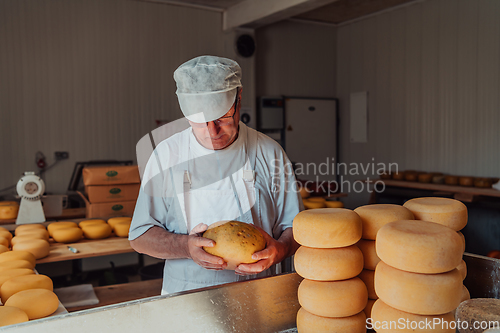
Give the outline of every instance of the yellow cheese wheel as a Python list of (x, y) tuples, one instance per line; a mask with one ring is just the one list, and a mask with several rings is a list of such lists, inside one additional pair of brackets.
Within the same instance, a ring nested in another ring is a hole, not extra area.
[(0, 245), (2, 245), (8, 248), (10, 245), (10, 244), (9, 240), (5, 238), (0, 236)]
[(36, 233), (24, 233), (18, 236), (14, 236), (12, 240), (11, 241), (11, 245), (13, 246), (17, 243), (19, 242), (32, 240), (35, 239), (41, 239), (47, 241), (49, 240), (44, 237), (39, 237), (43, 235), (41, 235)]
[(81, 228), (85, 227), (89, 225), (100, 224), (107, 224), (105, 220), (99, 219), (92, 219), (90, 220), (85, 220), (78, 223), (79, 227)]
[(456, 267), (459, 272), (460, 272), (462, 276), (462, 280), (466, 280), (465, 279), (467, 275), (467, 268), (466, 264), (464, 260), (462, 260), (460, 264)]
[(34, 229), (32, 230), (25, 230), (17, 234), (16, 237), (29, 237), (34, 238), (43, 239), (48, 241), (50, 237), (48, 231), (44, 229)]
[(7, 231), (9, 231), (7, 228), (3, 227), (0, 226), (0, 230)]
[(10, 251), (9, 248), (4, 245), (0, 245), (0, 253), (2, 253)]
[(0, 326), (6, 326), (20, 323), (29, 321), (28, 315), (22, 310), (16, 307), (6, 306), (0, 306)]
[(363, 254), (364, 262), (364, 269), (375, 270), (376, 265), (381, 261), (376, 252), (375, 242), (374, 240), (370, 240), (360, 239), (356, 244), (359, 248)]
[(3, 220), (16, 219), (18, 214), (19, 209), (19, 205), (17, 204), (13, 204), (11, 205), (0, 205), (0, 220)]
[(340, 201), (330, 201), (326, 200), (325, 203), (327, 208), (344, 208), (344, 204)]
[(27, 251), (10, 251), (8, 252), (0, 253), (0, 263), (2, 262), (14, 260), (18, 260), (20, 259), (29, 261), (35, 268), (36, 260), (35, 256), (31, 253)]
[(398, 221), (389, 223), (382, 227), (378, 233), (376, 244), (376, 251), (381, 260), (393, 267), (410, 272), (421, 273), (428, 273), (432, 274), (450, 271), (458, 266), (462, 260), (463, 248), (462, 242), (458, 234), (451, 229), (437, 223), (415, 220), (408, 220), (404, 221)]
[[(367, 327), (368, 328), (374, 328), (377, 333), (411, 332), (436, 332), (455, 333), (456, 326), (454, 322), (454, 316), (452, 311), (441, 315), (420, 315), (401, 311), (388, 305), (380, 299), (374, 303), (371, 314), (372, 318)], [(435, 322), (435, 326), (431, 324)]]
[(132, 220), (132, 218), (130, 217), (116, 217), (108, 219), (107, 223), (114, 229), (114, 226), (118, 223), (127, 222), (130, 224)]
[(378, 299), (378, 297), (375, 291), (374, 282), (374, 275), (375, 271), (363, 269), (361, 273), (358, 276), (365, 284), (367, 288), (368, 294), (368, 298), (371, 299)]
[(301, 198), (308, 198), (310, 195), (310, 193), (306, 187), (302, 186), (299, 191), (301, 196)]
[(15, 201), (0, 201), (0, 206), (18, 205), (19, 205), (19, 203)]
[(50, 245), (48, 241), (41, 239), (31, 239), (22, 241), (15, 244), (12, 249), (14, 251), (18, 251), (18, 250), (31, 252), (35, 257), (36, 259), (40, 259), (45, 257), (50, 254)]
[(357, 246), (353, 245), (347, 247), (330, 249), (320, 248), (313, 248), (302, 246), (296, 251), (294, 258), (294, 266), (297, 273), (306, 279), (324, 281), (343, 280), (352, 278), (358, 275), (363, 270), (363, 257), (362, 253)]
[(324, 202), (327, 200), (323, 197), (312, 197), (307, 200), (310, 202)]
[(0, 272), (0, 289), (3, 284), (3, 283), (12, 278), (14, 278), (25, 275), (35, 274), (33, 269), (23, 268), (14, 268), (12, 269), (11, 269)]
[(356, 277), (351, 279), (339, 281), (317, 281), (305, 279), (300, 283), (298, 290), (298, 299), (301, 306), (310, 313), (320, 316), (327, 317), (346, 317), (351, 316), (363, 311), (367, 303), (368, 297), (366, 286), (359, 278)]
[(2, 237), (8, 239), (9, 241), (10, 242), (13, 237), (13, 235), (8, 231), (0, 230), (0, 237)]
[(339, 208), (326, 208), (304, 211), (296, 215), (293, 222), (293, 231), (294, 239), (300, 244), (304, 246), (316, 248), (333, 248), (350, 246), (356, 243), (361, 238), (362, 228), (361, 220), (357, 214), (349, 209)]
[(78, 226), (78, 224), (74, 222), (68, 221), (62, 221), (58, 222), (55, 222), (51, 223), (47, 226), (47, 230), (51, 238), (53, 235), (53, 231), (60, 228), (66, 228), (70, 227), (77, 228)]
[(52, 236), (55, 242), (62, 243), (70, 243), (77, 242), (82, 239), (83, 235), (83, 230), (80, 228), (71, 227), (68, 227), (64, 228), (57, 228), (53, 230), (53, 234)]
[(443, 314), (451, 311), (459, 305), (462, 292), (462, 277), (460, 273), (457, 269), (445, 273), (435, 274), (425, 274), (413, 273), (399, 270), (388, 265), (381, 261), (377, 266), (375, 273), (375, 288), (377, 296), (390, 306), (402, 311), (424, 315), (434, 315)]
[(371, 318), (371, 314), (373, 306), (376, 301), (376, 299), (368, 299), (368, 302), (366, 306), (363, 310), (366, 316), (366, 318)]
[(465, 237), (462, 232), (459, 231), (457, 232), (460, 237), (461, 237), (463, 244), (463, 251), (465, 251), (466, 246)]
[(311, 201), (308, 199), (304, 199), (303, 202), (305, 208), (308, 209), (313, 209), (326, 208), (326, 203), (324, 202), (317, 202)]
[(116, 236), (121, 237), (128, 237), (130, 227), (131, 223), (129, 222), (124, 221), (122, 222), (115, 223), (114, 227), (113, 228), (114, 231)]
[(408, 201), (403, 205), (414, 213), (415, 219), (433, 222), (447, 226), (456, 231), (463, 229), (466, 226), (468, 217), (467, 208), (462, 202), (453, 199), (436, 197), (426, 197), (422, 198), (416, 198)]
[(5, 304), (8, 299), (14, 294), (23, 290), (34, 289), (46, 289), (52, 291), (53, 289), (53, 283), (50, 277), (45, 275), (37, 274), (31, 274), (29, 275), (19, 276), (8, 280), (4, 282), (0, 288), (0, 292), (2, 303)]
[(16, 227), (15, 231), (15, 235), (18, 235), (24, 232), (30, 231), (33, 230), (46, 230), (45, 226), (43, 224), (37, 223), (33, 223), (35, 224), (23, 224)]
[(59, 305), (59, 301), (57, 295), (52, 291), (45, 289), (31, 289), (20, 291), (10, 297), (4, 305), (9, 306), (17, 307), (26, 312), (30, 320), (47, 317), (56, 311)]
[(366, 317), (363, 311), (353, 316), (338, 318), (331, 318), (314, 315), (303, 308), (300, 308), (297, 314), (296, 325), (297, 323), (297, 331), (301, 333), (366, 333)]
[(378, 230), (383, 226), (388, 223), (400, 220), (410, 220), (414, 219), (413, 214), (406, 208), (398, 205), (390, 204), (373, 204), (359, 207), (354, 210), (361, 218), (363, 226), (363, 230), (362, 239), (375, 240)]
[(11, 269), (18, 268), (25, 268), (32, 269), (36, 266), (30, 262), (26, 260), (18, 259), (19, 260), (15, 260), (5, 261), (0, 263), (0, 272)]
[(82, 228), (85, 238), (92, 239), (101, 239), (109, 237), (111, 235), (112, 229), (107, 223), (100, 223), (96, 224), (93, 224), (87, 225), (83, 227)]
[(465, 286), (464, 284), (462, 290), (462, 294), (461, 298), (460, 303), (466, 300), (467, 300), (471, 299), (470, 294), (468, 290)]

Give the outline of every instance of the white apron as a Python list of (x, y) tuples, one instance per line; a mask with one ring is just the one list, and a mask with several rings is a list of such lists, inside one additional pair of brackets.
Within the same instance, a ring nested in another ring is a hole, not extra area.
[[(230, 178), (231, 188), (220, 190), (192, 189), (193, 186), (189, 171), (184, 169), (184, 173), (175, 175), (178, 185), (182, 184), (184, 190), (177, 195), (184, 220), (187, 233), (194, 227), (200, 223), (210, 224), (224, 220), (237, 220), (248, 223), (254, 224), (254, 218), (258, 218), (259, 204), (255, 188), (255, 167), (257, 136), (257, 132), (251, 129), (246, 129), (246, 153), (248, 157), (243, 168), (232, 174)], [(164, 276), (162, 294), (168, 294), (191, 289), (196, 289), (219, 284), (245, 280), (257, 277), (270, 275), (271, 268), (257, 275), (243, 276), (236, 275), (233, 271), (226, 270), (220, 271), (206, 269), (196, 264), (190, 259), (174, 259), (165, 261)], [(181, 138), (180, 147), (190, 147), (190, 132), (186, 130)], [(181, 160), (187, 161), (189, 157), (189, 149), (182, 149)], [(256, 224), (261, 225), (259, 220)]]

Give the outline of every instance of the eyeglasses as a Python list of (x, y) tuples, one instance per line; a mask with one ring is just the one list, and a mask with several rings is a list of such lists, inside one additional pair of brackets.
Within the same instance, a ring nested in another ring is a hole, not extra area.
[[(234, 105), (234, 111), (232, 115), (219, 118), (215, 120), (213, 120), (214, 124), (218, 126), (229, 126), (234, 124), (234, 116), (235, 116), (238, 104), (238, 91), (237, 89), (236, 97)], [(207, 127), (209, 122), (202, 123), (198, 123), (190, 122), (191, 126), (195, 128), (202, 128)]]

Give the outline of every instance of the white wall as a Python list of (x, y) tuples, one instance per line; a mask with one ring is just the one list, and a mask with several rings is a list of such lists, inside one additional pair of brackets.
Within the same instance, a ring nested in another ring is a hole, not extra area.
[[(500, 168), (500, 2), (495, 0), (428, 0), (338, 27), (337, 95), (340, 99), (341, 119), (345, 125), (349, 120), (349, 93), (361, 91), (369, 91), (368, 143), (350, 143), (349, 127), (343, 126), (341, 130), (341, 159), (346, 162), (361, 163), (378, 162), (399, 164), (400, 169), (410, 169), (476, 176), (500, 176)], [(368, 202), (367, 193), (360, 195), (350, 195), (347, 201), (352, 208)], [(364, 177), (350, 177), (351, 181)]]
[(75, 162), (102, 159), (135, 160), (135, 145), (140, 138), (155, 128), (155, 120), (175, 120), (182, 116), (177, 102), (172, 72), (182, 63), (198, 55), (211, 54), (233, 58), (242, 65), (244, 92), (243, 107), (255, 107), (254, 58), (244, 59), (236, 56), (234, 45), (237, 32), (222, 32), (222, 16), (220, 12), (147, 2), (123, 0), (18, 0), (0, 2), (0, 189), (15, 184), (24, 171), (35, 170), (35, 153), (42, 150), (49, 164), (54, 161), (54, 151), (68, 151), (71, 159), (63, 161), (47, 172), (45, 180), (47, 191), (53, 193), (65, 193)]

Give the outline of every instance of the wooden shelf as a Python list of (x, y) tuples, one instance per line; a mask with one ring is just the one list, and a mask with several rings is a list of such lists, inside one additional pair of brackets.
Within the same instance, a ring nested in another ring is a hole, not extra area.
[[(134, 252), (135, 250), (131, 247), (128, 239), (119, 237), (111, 237), (100, 240), (82, 240), (76, 243), (65, 244), (61, 243), (51, 243), (49, 256), (37, 260), (37, 264), (79, 259), (93, 257)], [(74, 253), (69, 250), (68, 246), (77, 249), (79, 253)]]
[[(408, 181), (388, 180), (377, 180), (376, 182), (383, 182), (386, 187), (394, 187), (409, 188), (427, 190), (444, 193), (449, 193), (453, 195), (455, 199), (466, 202), (470, 202), (474, 201), (477, 197), (481, 196), (492, 197), (496, 197), (500, 198), (500, 191), (492, 188), (479, 188), (473, 187), (455, 186), (439, 184), (426, 183), (412, 182)], [(375, 181), (370, 181), (370, 183), (374, 183)]]

